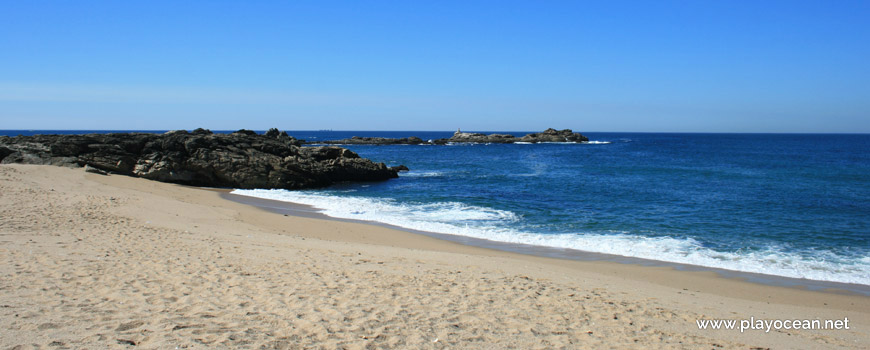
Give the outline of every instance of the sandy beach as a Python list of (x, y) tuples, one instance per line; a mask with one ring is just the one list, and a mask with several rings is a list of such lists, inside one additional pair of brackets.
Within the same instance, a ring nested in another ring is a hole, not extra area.
[[(864, 349), (870, 346), (870, 297), (835, 291), (814, 291), (750, 283), (713, 274), (608, 262), (584, 262), (529, 256), (463, 245), (374, 225), (277, 214), (220, 198), (220, 192), (121, 176), (104, 176), (68, 168), (26, 165), (4, 165), (0, 167), (0, 273), (0, 349), (142, 348), (147, 349), (203, 348), (326, 349), (479, 349), (683, 348)], [(848, 329), (719, 329), (699, 329), (698, 320), (848, 320)]]

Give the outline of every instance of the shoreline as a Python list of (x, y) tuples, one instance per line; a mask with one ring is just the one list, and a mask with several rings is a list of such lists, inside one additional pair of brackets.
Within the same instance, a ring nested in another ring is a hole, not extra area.
[(734, 270), (681, 263), (593, 252), (571, 249), (502, 242), (471, 237), (410, 229), (380, 222), (332, 217), (322, 213), (320, 209), (305, 204), (234, 194), (229, 190), (219, 190), (220, 197), (227, 200), (252, 206), (283, 215), (290, 215), (325, 220), (330, 220), (376, 226), (425, 236), (469, 246), (540, 257), (580, 261), (598, 261), (641, 266), (670, 268), (677, 271), (714, 272), (720, 277), (764, 285), (833, 293), (848, 294), (870, 297), (870, 285), (806, 279)]
[[(11, 277), (0, 282), (0, 327), (4, 334), (0, 347), (46, 347), (52, 344), (76, 348), (127, 348), (130, 344), (145, 348), (198, 347), (448, 348), (722, 348), (863, 348), (870, 343), (870, 301), (869, 297), (757, 284), (719, 276), (712, 271), (680, 271), (665, 267), (629, 265), (606, 261), (579, 261), (533, 256), (465, 245), (374, 225), (280, 214), (221, 198), (222, 190), (195, 188), (115, 175), (104, 176), (67, 168), (25, 165), (0, 165), (0, 205), (6, 214), (0, 225), (0, 271)], [(850, 330), (778, 330), (774, 331), (702, 330), (696, 324), (697, 320), (724, 319), (751, 319), (793, 319), (850, 320)]]

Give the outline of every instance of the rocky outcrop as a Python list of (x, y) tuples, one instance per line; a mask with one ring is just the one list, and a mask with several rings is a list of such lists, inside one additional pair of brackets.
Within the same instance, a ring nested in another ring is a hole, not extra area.
[(508, 134), (494, 134), (472, 133), (464, 132), (457, 130), (452, 137), (425, 141), (418, 137), (399, 138), (365, 137), (354, 136), (350, 138), (338, 140), (330, 140), (311, 142), (309, 144), (355, 145), (409, 145), (432, 144), (444, 145), (450, 143), (488, 143), (505, 144), (521, 142), (531, 143), (552, 142), (583, 142), (588, 141), (588, 138), (581, 134), (568, 129), (558, 131), (551, 128), (539, 133), (528, 134), (522, 137), (518, 137)]
[(543, 132), (528, 134), (516, 141), (519, 142), (528, 142), (532, 143), (549, 142), (584, 142), (589, 141), (587, 137), (579, 133), (575, 133), (570, 129), (566, 129), (558, 131), (554, 129), (550, 128)]
[(73, 135), (47, 135), (0, 137), (0, 163), (47, 164), (65, 166), (88, 166), (97, 170), (168, 182), (199, 186), (243, 188), (271, 188), (294, 189), (324, 187), (338, 182), (355, 181), (379, 181), (397, 177), (397, 169), (388, 168), (382, 163), (375, 163), (347, 149), (332, 146), (316, 147), (299, 147), (303, 142), (273, 128), (263, 135), (246, 129), (229, 134), (216, 134), (204, 129), (197, 129), (192, 132), (181, 130), (163, 134), (131, 133)]
[(315, 143), (319, 144), (351, 145), (417, 145), (427, 143), (418, 137), (398, 138), (368, 137), (362, 137), (354, 136), (348, 139), (321, 141)]
[(451, 138), (435, 140), (434, 143), (440, 144), (451, 143), (512, 143), (516, 142), (517, 137), (507, 134), (490, 134), (488, 135), (480, 133), (472, 133), (462, 132), (458, 130)]
[(551, 128), (539, 133), (532, 133), (519, 138), (513, 135), (505, 134), (492, 134), (472, 133), (462, 132), (458, 129), (451, 138), (434, 140), (433, 143), (437, 144), (458, 143), (510, 143), (525, 142), (529, 143), (552, 142), (583, 142), (588, 141), (588, 138), (579, 133), (576, 133), (569, 129), (565, 129), (560, 131)]
[[(521, 142), (530, 143), (553, 142), (585, 142), (589, 139), (581, 134), (568, 129), (558, 131), (551, 128), (539, 133), (528, 134), (522, 137), (518, 137), (508, 134), (494, 134), (472, 133), (464, 132), (457, 130), (452, 137), (425, 141), (418, 137), (396, 138), (370, 137), (364, 137), (354, 136), (350, 138), (337, 140), (328, 140), (307, 142), (308, 144), (353, 145), (409, 145), (432, 144), (442, 145), (452, 143), (486, 143), (507, 144)], [(305, 141), (299, 141), (305, 143)]]

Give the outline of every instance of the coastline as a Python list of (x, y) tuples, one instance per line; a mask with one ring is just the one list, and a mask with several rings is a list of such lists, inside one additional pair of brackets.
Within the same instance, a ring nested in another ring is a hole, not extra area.
[(834, 293), (860, 295), (870, 298), (870, 286), (837, 282), (803, 279), (695, 265), (648, 259), (570, 249), (501, 242), (459, 235), (454, 235), (409, 229), (380, 222), (338, 218), (322, 214), (319, 209), (305, 204), (234, 194), (231, 190), (219, 190), (221, 198), (232, 201), (257, 207), (277, 214), (297, 216), (325, 220), (331, 220), (377, 226), (475, 247), (532, 256), (565, 260), (609, 262), (641, 266), (669, 268), (680, 271), (713, 272), (721, 277), (765, 285)]
[[(86, 175), (82, 170), (44, 166), (2, 165), (0, 171), (4, 208), (11, 216), (2, 224), (5, 273), (13, 278), (3, 283), (1, 325), (10, 336), (0, 342), (3, 347), (58, 342), (75, 347), (100, 345), (121, 348), (132, 344), (152, 348), (180, 345), (239, 347), (271, 344), (278, 348), (311, 345), (339, 347), (429, 348), (546, 347), (673, 348), (700, 346), (818, 348), (862, 348), (870, 343), (870, 299), (866, 297), (759, 284), (722, 277), (711, 271), (683, 271), (661, 266), (645, 266), (607, 261), (577, 261), (525, 255), (456, 243), (379, 226), (302, 216), (286, 216), (221, 198), (220, 192), (118, 176)], [(697, 329), (696, 319), (750, 319), (850, 319), (851, 330), (746, 331)], [(30, 288), (43, 288), (43, 293), (26, 292)]]

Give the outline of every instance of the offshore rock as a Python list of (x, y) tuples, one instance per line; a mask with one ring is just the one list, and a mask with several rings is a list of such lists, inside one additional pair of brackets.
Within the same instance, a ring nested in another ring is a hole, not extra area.
[(566, 129), (558, 131), (554, 129), (550, 128), (543, 132), (528, 134), (519, 139), (518, 142), (528, 142), (532, 143), (547, 142), (584, 142), (589, 141), (587, 137), (579, 133), (575, 133), (570, 129)]
[(445, 139), (439, 139), (432, 142), (436, 144), (459, 143), (511, 143), (524, 142), (529, 143), (552, 142), (585, 142), (589, 139), (580, 133), (576, 133), (569, 129), (559, 131), (550, 128), (540, 133), (532, 133), (519, 138), (508, 134), (489, 134), (460, 132), (462, 130), (457, 130), (452, 137)]
[(73, 135), (43, 135), (8, 137), (0, 137), (0, 163), (44, 164), (79, 167), (88, 166), (102, 171), (174, 183), (209, 187), (298, 189), (324, 187), (338, 182), (357, 181), (379, 181), (398, 177), (396, 170), (360, 157), (354, 152), (338, 147), (299, 147), (303, 142), (273, 128), (262, 136), (250, 130), (242, 130), (229, 134), (216, 134), (204, 129), (197, 129), (192, 132), (182, 130), (168, 132), (164, 134), (130, 133)]
[(368, 137), (353, 136), (353, 137), (346, 139), (322, 141), (317, 142), (318, 144), (355, 145), (417, 145), (427, 143), (418, 137), (398, 138)]
[(439, 144), (448, 143), (512, 143), (517, 141), (515, 136), (507, 134), (490, 134), (488, 135), (480, 133), (472, 133), (462, 132), (458, 130), (450, 139), (439, 139), (434, 142)]
[[(354, 136), (350, 138), (335, 140), (328, 140), (307, 142), (308, 144), (347, 145), (413, 145), (430, 144), (443, 145), (453, 143), (464, 143), (487, 144), (485, 143), (505, 144), (521, 142), (530, 143), (553, 142), (585, 142), (589, 139), (581, 134), (568, 129), (558, 131), (551, 128), (542, 132), (528, 134), (522, 137), (518, 137), (508, 134), (490, 134), (462, 132), (461, 130), (457, 130), (452, 137), (425, 141), (418, 137), (396, 138), (370, 137), (364, 137)], [(307, 143), (304, 141), (298, 141), (301, 143)], [(271, 129), (267, 134), (272, 133)]]

